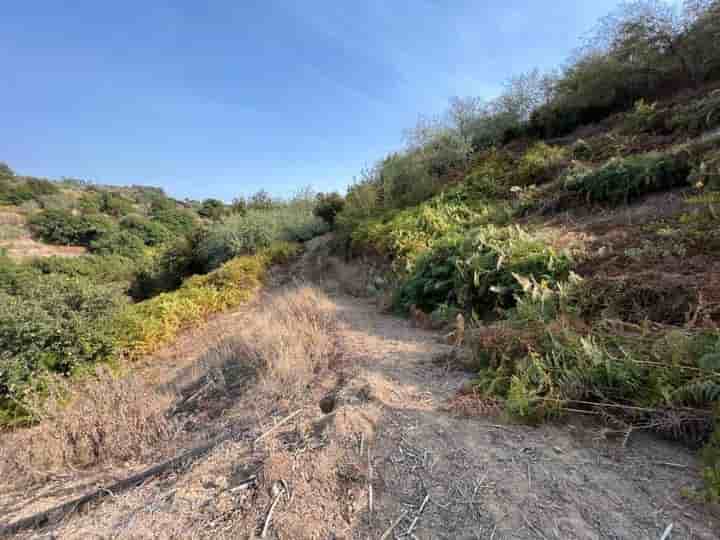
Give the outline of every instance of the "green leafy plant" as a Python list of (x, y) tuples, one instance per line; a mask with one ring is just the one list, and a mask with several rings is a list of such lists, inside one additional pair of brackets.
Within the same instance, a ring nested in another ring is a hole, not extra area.
[(678, 155), (647, 154), (623, 159), (613, 159), (598, 169), (581, 176), (566, 180), (566, 188), (583, 194), (589, 202), (606, 202), (612, 204), (627, 203), (647, 193), (673, 188), (687, 184), (690, 167), (684, 156)]

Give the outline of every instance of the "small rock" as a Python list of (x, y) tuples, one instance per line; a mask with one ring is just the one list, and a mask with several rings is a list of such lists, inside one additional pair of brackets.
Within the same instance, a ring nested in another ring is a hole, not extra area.
[(321, 399), (319, 403), (320, 408), (323, 413), (328, 414), (334, 410), (336, 403), (336, 398), (334, 395), (330, 394)]

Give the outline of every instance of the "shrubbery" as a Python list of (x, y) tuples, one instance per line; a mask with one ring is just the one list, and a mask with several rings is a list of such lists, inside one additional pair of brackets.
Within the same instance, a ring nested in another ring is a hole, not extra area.
[(521, 186), (526, 186), (532, 184), (541, 184), (551, 180), (557, 175), (565, 163), (566, 157), (566, 153), (564, 149), (557, 147), (550, 146), (544, 143), (540, 142), (531, 147), (522, 157), (519, 161), (514, 178), (517, 184)]
[(34, 200), (38, 200), (46, 196), (57, 194), (60, 190), (53, 182), (43, 179), (28, 177), (16, 177), (8, 167), (4, 176), (0, 176), (0, 204), (20, 205), (25, 202)]
[(398, 299), (401, 306), (406, 308), (414, 304), (427, 311), (432, 311), (444, 304), (452, 304), (483, 316), (497, 308), (506, 308), (514, 304), (515, 295), (522, 289), (514, 275), (522, 275), (554, 283), (567, 278), (571, 264), (568, 255), (556, 252), (543, 241), (514, 226), (502, 227), (489, 225), (467, 233), (465, 236), (451, 235), (439, 242), (432, 250), (421, 256), (400, 290)]
[(150, 246), (157, 246), (169, 241), (173, 236), (171, 232), (163, 225), (155, 222), (148, 218), (135, 214), (131, 214), (124, 217), (119, 223), (121, 228), (131, 232), (141, 238), (145, 245)]
[(115, 223), (108, 218), (99, 214), (80, 216), (66, 210), (46, 210), (35, 215), (29, 221), (32, 231), (43, 240), (52, 244), (89, 246), (95, 240), (117, 228)]
[(253, 253), (269, 247), (272, 243), (278, 241), (303, 242), (327, 231), (329, 227), (322, 220), (314, 216), (311, 207), (291, 203), (277, 206), (268, 210), (249, 210), (244, 214), (234, 215), (211, 227), (198, 243), (197, 250), (197, 259), (200, 265), (209, 271), (216, 268), (224, 262), (239, 255)]
[(150, 353), (174, 338), (181, 329), (205, 319), (210, 315), (241, 304), (252, 298), (262, 282), (267, 267), (271, 264), (283, 261), (297, 250), (288, 244), (278, 244), (255, 255), (237, 257), (208, 274), (194, 276), (186, 280), (177, 290), (160, 294), (146, 301), (130, 305), (118, 316), (114, 323), (120, 332), (119, 344), (123, 355), (131, 358)]
[(613, 159), (598, 169), (581, 176), (572, 179), (566, 183), (566, 188), (583, 194), (589, 202), (607, 202), (613, 204), (627, 203), (647, 193), (669, 189), (687, 184), (690, 171), (690, 166), (685, 156), (675, 155), (648, 154), (624, 159)]
[(192, 234), (197, 226), (197, 219), (188, 211), (182, 210), (174, 208), (174, 203), (167, 202), (172, 206), (168, 207), (164, 204), (158, 207), (152, 209), (151, 216), (153, 221), (163, 226), (176, 236), (186, 236)]
[(20, 267), (27, 267), (38, 270), (44, 274), (61, 274), (70, 277), (82, 277), (87, 278), (96, 283), (117, 283), (126, 287), (136, 275), (138, 260), (134, 261), (117, 254), (103, 256), (93, 254), (80, 257), (62, 257), (56, 256), (33, 259), (26, 265), (16, 265)]
[(42, 275), (38, 274), (36, 278), (14, 290), (15, 295), (0, 291), (0, 391), (0, 409), (6, 409), (0, 416), (1, 421), (12, 421), (12, 418), (3, 418), (3, 414), (24, 414), (23, 405), (25, 394), (38, 382), (37, 375), (45, 371), (68, 374), (84, 365), (110, 359), (115, 351), (114, 329), (109, 322), (124, 302), (121, 292), (115, 286), (99, 285), (86, 278), (65, 276), (60, 274)]
[(333, 193), (319, 193), (317, 196), (317, 201), (316, 206), (313, 212), (315, 216), (320, 218), (327, 223), (330, 228), (334, 227), (337, 214), (343, 209), (345, 203), (343, 197), (334, 191)]
[[(0, 385), (0, 424), (27, 421), (31, 413), (27, 399), (42, 389), (42, 373), (70, 374), (98, 362), (115, 360), (121, 357), (134, 358), (153, 351), (175, 337), (186, 326), (203, 320), (212, 314), (240, 304), (253, 297), (269, 264), (285, 262), (297, 252), (297, 246), (279, 242), (257, 254), (236, 258), (208, 274), (189, 278), (175, 291), (162, 293), (147, 301), (131, 304), (123, 293), (127, 285), (109, 266), (111, 262), (122, 263), (125, 259), (94, 256), (72, 260), (49, 259), (28, 264), (17, 264), (7, 260), (0, 261)], [(99, 285), (103, 275), (113, 283)]]
[(99, 255), (110, 255), (114, 254), (131, 259), (142, 257), (145, 245), (142, 239), (138, 236), (128, 231), (121, 231), (111, 231), (101, 235), (90, 243), (90, 250)]

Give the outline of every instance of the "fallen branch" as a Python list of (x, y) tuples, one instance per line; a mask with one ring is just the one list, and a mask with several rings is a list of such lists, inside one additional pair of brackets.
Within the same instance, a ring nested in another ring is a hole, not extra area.
[(397, 520), (393, 522), (390, 526), (383, 534), (380, 539), (381, 540), (386, 540), (391, 537), (389, 536), (393, 533), (392, 532), (400, 523), (406, 516), (408, 512), (403, 512)]
[(101, 487), (92, 492), (63, 504), (31, 516), (6, 525), (0, 525), (0, 538), (12, 536), (22, 531), (51, 525), (84, 508), (109, 496), (116, 496), (122, 492), (137, 486), (149, 479), (160, 475), (170, 470), (187, 466), (220, 444), (232, 438), (237, 434), (233, 431), (218, 437), (209, 443), (193, 449), (179, 456), (152, 467), (130, 477), (108, 486)]
[(283, 425), (302, 412), (303, 409), (299, 409), (276, 424), (270, 429), (257, 438), (253, 443), (254, 445), (262, 440), (272, 433), (277, 429)]
[[(111, 485), (101, 487), (87, 494), (55, 507), (9, 524), (0, 525), (0, 538), (12, 536), (21, 531), (43, 527), (57, 523), (68, 516), (111, 495), (116, 496), (121, 492), (128, 490), (141, 484), (147, 480), (160, 475), (170, 470), (189, 465), (219, 445), (235, 437), (236, 431), (230, 431), (199, 447), (190, 450), (185, 453)], [(303, 409), (299, 409), (278, 423), (272, 428), (257, 438), (252, 444), (256, 444), (300, 413)]]
[(417, 512), (416, 516), (413, 520), (405, 535), (410, 536), (418, 522), (423, 511), (430, 498), (430, 494), (427, 494), (420, 507)]
[(269, 528), (273, 513), (276, 507), (283, 495), (287, 493), (287, 489), (285, 487), (284, 482), (277, 482), (272, 486), (275, 497), (268, 511), (261, 534), (261, 538), (266, 538)]

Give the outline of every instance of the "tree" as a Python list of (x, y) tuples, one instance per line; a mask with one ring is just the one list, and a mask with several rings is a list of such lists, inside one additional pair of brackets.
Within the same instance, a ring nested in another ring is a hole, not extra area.
[(316, 197), (316, 205), (313, 211), (314, 215), (324, 220), (331, 228), (334, 227), (337, 214), (342, 211), (345, 204), (345, 202), (342, 196), (336, 192), (330, 193), (318, 193)]
[(455, 96), (450, 99), (449, 108), (447, 114), (451, 123), (461, 136), (470, 142), (472, 135), (472, 126), (481, 118), (486, 114), (487, 110), (486, 104), (482, 98), (476, 97), (459, 97)]
[(271, 209), (275, 206), (275, 202), (269, 193), (263, 189), (257, 192), (251, 196), (248, 202), (248, 209), (259, 210), (267, 210)]
[(230, 206), (231, 213), (243, 215), (247, 212), (248, 203), (243, 196), (234, 198)]
[(212, 198), (208, 198), (203, 201), (198, 211), (199, 215), (208, 219), (219, 220), (226, 212), (225, 204), (220, 200)]
[(0, 162), (0, 178), (13, 178), (15, 175), (13, 171), (6, 163), (2, 162)]
[(683, 11), (681, 19), (681, 33), (678, 39), (677, 49), (682, 57), (683, 65), (690, 80), (696, 85), (705, 81), (711, 74), (720, 72), (720, 0), (685, 0), (683, 4)]
[(512, 77), (506, 82), (504, 91), (491, 105), (492, 112), (496, 114), (506, 114), (516, 118), (520, 123), (528, 120), (532, 112), (539, 107), (550, 102), (554, 93), (556, 75), (552, 74), (543, 74), (536, 68), (528, 72)]

